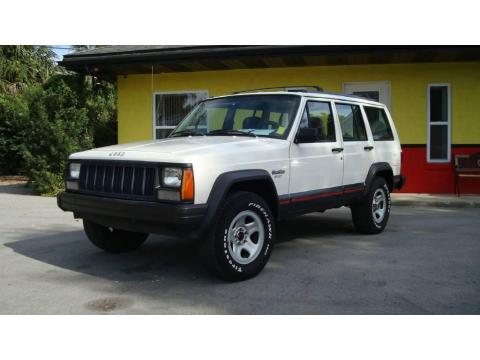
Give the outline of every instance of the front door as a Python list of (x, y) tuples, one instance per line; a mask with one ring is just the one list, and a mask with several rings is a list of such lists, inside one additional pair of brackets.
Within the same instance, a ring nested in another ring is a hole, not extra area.
[(348, 82), (343, 84), (343, 93), (350, 94), (366, 98), (372, 100), (380, 102), (386, 105), (389, 110), (391, 110), (390, 95), (390, 82), (386, 81), (382, 81), (378, 82)]
[(302, 143), (298, 144), (292, 143), (290, 150), (290, 212), (306, 212), (333, 206), (341, 201), (342, 195), (343, 159), (341, 148), (341, 140), (338, 128), (334, 119), (332, 102), (326, 101), (308, 100), (305, 106), (299, 128), (315, 128), (317, 141), (310, 143)]

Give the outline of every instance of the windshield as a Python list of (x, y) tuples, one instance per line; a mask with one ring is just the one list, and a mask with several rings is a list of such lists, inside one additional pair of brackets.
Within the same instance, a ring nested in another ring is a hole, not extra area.
[(223, 135), (258, 136), (283, 139), (287, 137), (295, 117), (300, 101), (300, 97), (293, 95), (241, 95), (203, 101), (184, 119), (172, 133), (169, 137), (188, 136), (210, 136)]

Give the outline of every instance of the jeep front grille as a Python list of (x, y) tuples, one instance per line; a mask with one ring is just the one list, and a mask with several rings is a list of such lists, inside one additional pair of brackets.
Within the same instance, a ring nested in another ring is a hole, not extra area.
[(116, 195), (121, 195), (129, 197), (153, 197), (154, 193), (156, 171), (156, 167), (133, 165), (101, 164), (88, 164), (82, 163), (80, 172), (79, 185), (79, 191)]

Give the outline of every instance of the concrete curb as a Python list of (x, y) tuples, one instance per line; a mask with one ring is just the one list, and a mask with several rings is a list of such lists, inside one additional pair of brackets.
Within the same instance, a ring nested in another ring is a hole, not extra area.
[(440, 196), (421, 194), (417, 195), (409, 194), (392, 194), (392, 205), (396, 206), (429, 207), (458, 208), (480, 208), (480, 196), (464, 196), (460, 197), (452, 196)]

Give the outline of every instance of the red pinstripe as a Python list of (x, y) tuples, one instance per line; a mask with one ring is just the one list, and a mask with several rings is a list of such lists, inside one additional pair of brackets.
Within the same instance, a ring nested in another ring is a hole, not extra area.
[(313, 200), (326, 197), (340, 195), (347, 193), (358, 192), (363, 191), (363, 187), (357, 187), (355, 188), (346, 189), (342, 191), (324, 192), (326, 193), (324, 193), (307, 196), (298, 197), (290, 199), (284, 200), (282, 200), (278, 203), (281, 205), (285, 205), (290, 203), (291, 202), (293, 203), (307, 201)]

